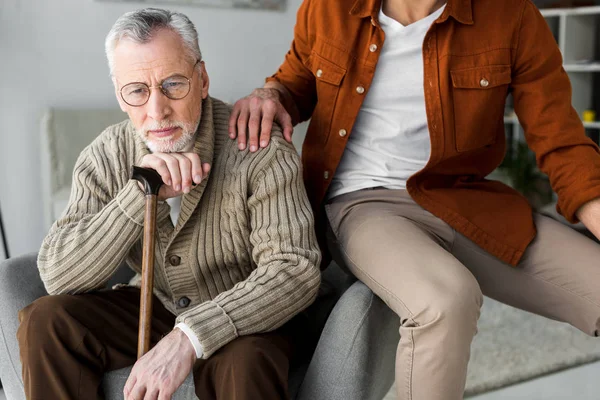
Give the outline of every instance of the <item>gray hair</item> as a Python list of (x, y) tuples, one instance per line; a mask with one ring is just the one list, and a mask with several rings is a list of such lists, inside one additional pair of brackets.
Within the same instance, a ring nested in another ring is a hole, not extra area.
[(186, 52), (188, 57), (192, 58), (192, 61), (202, 60), (202, 56), (198, 42), (198, 35), (194, 25), (187, 16), (181, 13), (155, 8), (147, 8), (126, 13), (119, 18), (115, 23), (108, 34), (105, 41), (105, 50), (110, 70), (112, 77), (114, 65), (114, 51), (119, 41), (125, 37), (137, 43), (142, 44), (149, 42), (157, 31), (161, 29), (169, 29), (178, 34), (183, 41)]

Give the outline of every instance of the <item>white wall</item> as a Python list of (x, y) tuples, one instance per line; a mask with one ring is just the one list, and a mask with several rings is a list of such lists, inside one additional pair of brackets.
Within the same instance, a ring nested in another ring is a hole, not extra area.
[[(39, 120), (46, 107), (108, 108), (117, 106), (103, 51), (104, 37), (116, 19), (124, 12), (143, 7), (149, 3), (121, 3), (91, 0), (0, 0), (0, 204), (7, 233), (11, 256), (37, 250), (46, 232), (42, 215), (40, 180)], [(210, 95), (229, 101), (245, 96), (255, 87), (262, 85), (265, 76), (270, 75), (277, 69), (289, 47), (292, 38), (296, 11), (302, 0), (288, 0), (287, 11), (283, 12), (173, 6), (167, 2), (153, 6), (169, 8), (185, 13), (196, 25), (200, 39), (200, 44), (211, 80)]]

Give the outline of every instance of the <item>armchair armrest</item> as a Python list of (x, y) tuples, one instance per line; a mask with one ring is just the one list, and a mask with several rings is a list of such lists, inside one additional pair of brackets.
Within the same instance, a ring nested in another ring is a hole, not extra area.
[(396, 346), (399, 340), (399, 317), (362, 282), (356, 281), (341, 297), (328, 318), (298, 394), (295, 400), (380, 400), (385, 396), (394, 380)]
[(37, 253), (32, 253), (17, 257), (0, 262), (0, 375), (7, 398), (17, 400), (25, 399), (24, 393), (18, 344), (16, 334), (19, 323), (18, 318), (18, 312), (36, 299), (47, 294), (38, 272), (37, 265)]

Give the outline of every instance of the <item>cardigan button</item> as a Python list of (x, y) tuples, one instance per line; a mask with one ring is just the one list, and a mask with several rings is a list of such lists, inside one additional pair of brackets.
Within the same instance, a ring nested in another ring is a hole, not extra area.
[(180, 265), (181, 259), (179, 256), (173, 255), (169, 257), (169, 262), (172, 266), (176, 266)]
[(489, 81), (487, 79), (483, 78), (480, 81), (480, 85), (481, 87), (485, 87), (489, 86)]
[(185, 297), (181, 297), (178, 301), (177, 304), (179, 308), (185, 308), (189, 306), (191, 302), (191, 301), (188, 297), (184, 296)]

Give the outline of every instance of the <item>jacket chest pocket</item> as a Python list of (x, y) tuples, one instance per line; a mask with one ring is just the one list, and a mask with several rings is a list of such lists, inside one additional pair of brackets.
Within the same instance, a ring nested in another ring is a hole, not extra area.
[(341, 84), (346, 73), (346, 69), (323, 57), (313, 51), (307, 61), (307, 66), (312, 72), (316, 80), (317, 96), (317, 105), (311, 119), (311, 123), (316, 127), (319, 137), (322, 138), (322, 142), (326, 143), (328, 138), (334, 113), (340, 90)]
[(495, 65), (451, 71), (454, 115), (454, 123), (456, 150), (462, 152), (473, 150), (494, 144), (498, 138), (498, 127), (502, 125), (505, 104), (509, 85), (511, 81), (511, 71), (509, 65)]

